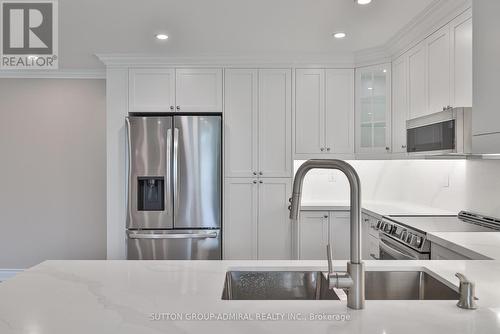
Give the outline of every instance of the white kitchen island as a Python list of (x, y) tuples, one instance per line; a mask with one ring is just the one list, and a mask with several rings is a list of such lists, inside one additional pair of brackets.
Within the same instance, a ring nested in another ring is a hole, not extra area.
[[(0, 284), (0, 334), (76, 334), (209, 333), (440, 333), (500, 333), (500, 261), (366, 261), (367, 270), (424, 270), (456, 286), (459, 282), (454, 276), (455, 272), (461, 272), (475, 282), (479, 308), (473, 311), (460, 309), (453, 300), (437, 301), (366, 301), (366, 309), (357, 311), (348, 309), (345, 301), (234, 301), (221, 299), (226, 270), (326, 270), (326, 263), (322, 261), (46, 261)], [(213, 320), (185, 320), (193, 312), (198, 317), (238, 314), (248, 320), (235, 321)], [(337, 315), (348, 320), (313, 321), (307, 320), (311, 314), (318, 316)], [(291, 321), (272, 320), (299, 314), (304, 320)], [(335, 270), (345, 270), (345, 261), (334, 261)], [(184, 317), (184, 320), (171, 320), (177, 317)]]

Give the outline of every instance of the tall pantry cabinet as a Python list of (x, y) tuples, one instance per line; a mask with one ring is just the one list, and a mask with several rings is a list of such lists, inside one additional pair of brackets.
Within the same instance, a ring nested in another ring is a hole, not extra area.
[(288, 199), (291, 194), (292, 171), (291, 124), (291, 69), (225, 69), (225, 78), (224, 142), (225, 148), (224, 217), (224, 259), (290, 259), (292, 250), (292, 231), (288, 216)]

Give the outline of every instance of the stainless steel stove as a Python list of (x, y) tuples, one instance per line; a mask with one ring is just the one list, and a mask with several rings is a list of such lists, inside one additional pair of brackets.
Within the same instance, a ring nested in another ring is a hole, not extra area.
[(376, 228), (379, 232), (380, 240), (379, 244), (381, 260), (390, 259), (406, 260), (410, 259), (417, 260), (421, 260), (430, 259), (430, 243), (427, 239), (427, 232), (485, 232), (500, 231), (500, 219), (465, 211), (461, 211), (457, 216), (387, 216), (377, 223)]

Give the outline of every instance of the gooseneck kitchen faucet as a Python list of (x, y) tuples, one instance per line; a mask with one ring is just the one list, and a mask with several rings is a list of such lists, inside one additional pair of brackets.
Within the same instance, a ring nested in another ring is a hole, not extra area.
[(307, 161), (300, 166), (295, 175), (293, 186), (293, 193), (291, 198), (290, 213), (290, 219), (297, 220), (301, 199), (303, 180), (307, 173), (312, 169), (329, 169), (338, 170), (345, 174), (349, 182), (350, 188), (350, 260), (347, 264), (347, 272), (333, 272), (333, 268), (329, 268), (329, 274), (328, 274), (330, 289), (335, 288), (344, 288), (348, 289), (347, 307), (354, 309), (363, 309), (365, 302), (365, 292), (364, 287), (365, 271), (363, 262), (361, 260), (361, 187), (358, 174), (352, 166), (344, 161), (331, 159), (314, 159)]

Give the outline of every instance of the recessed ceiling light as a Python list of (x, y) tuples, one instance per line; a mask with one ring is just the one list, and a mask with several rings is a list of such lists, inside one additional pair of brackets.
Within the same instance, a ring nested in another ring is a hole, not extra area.
[(385, 69), (383, 69), (383, 73), (387, 73), (387, 70)]
[(372, 2), (372, 0), (354, 0), (357, 4), (362, 5), (366, 5)]
[(168, 39), (168, 35), (164, 34), (159, 34), (155, 35), (156, 39), (160, 40), (164, 40)]
[(342, 39), (346, 37), (346, 33), (342, 32), (337, 32), (333, 34), (333, 37), (337, 39)]

